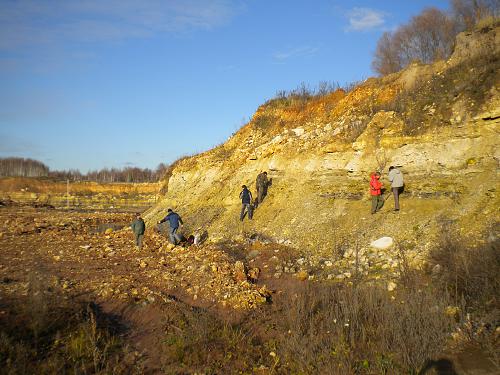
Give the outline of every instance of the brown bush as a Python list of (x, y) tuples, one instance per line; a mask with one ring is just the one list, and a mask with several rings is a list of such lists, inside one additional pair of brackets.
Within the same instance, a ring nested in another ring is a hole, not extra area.
[(467, 247), (467, 240), (458, 235), (454, 228), (447, 226), (443, 232), (439, 245), (430, 253), (430, 263), (434, 266), (439, 265), (440, 271), (435, 277), (440, 286), (451, 294), (457, 306), (464, 298), (468, 307), (479, 313), (488, 313), (494, 310), (500, 310), (497, 293), (500, 288), (500, 279), (497, 274), (500, 269), (500, 240), (496, 239), (479, 247)]
[(329, 373), (333, 374), (360, 373), (381, 373), (414, 372), (422, 367), (427, 360), (434, 357), (443, 349), (454, 323), (444, 314), (446, 299), (437, 297), (431, 289), (421, 290), (402, 290), (393, 301), (385, 289), (373, 286), (361, 286), (355, 287), (331, 285), (329, 286), (308, 286), (284, 303), (284, 332), (288, 332), (279, 342), (279, 347), (283, 353), (282, 366), (294, 373)]

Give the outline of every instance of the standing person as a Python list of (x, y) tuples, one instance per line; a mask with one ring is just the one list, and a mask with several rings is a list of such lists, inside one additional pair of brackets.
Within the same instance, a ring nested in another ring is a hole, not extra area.
[(393, 166), (390, 166), (389, 169), (388, 178), (391, 183), (391, 188), (394, 196), (395, 206), (394, 211), (398, 211), (400, 210), (399, 201), (399, 196), (401, 189), (404, 185), (403, 176), (402, 172), (397, 168)]
[(267, 194), (267, 190), (269, 182), (267, 176), (267, 172), (265, 171), (259, 174), (256, 179), (256, 188), (257, 194), (256, 205), (259, 205)]
[(381, 193), (381, 189), (383, 185), (380, 181), (380, 173), (378, 172), (374, 172), (371, 174), (370, 187), (370, 193), (372, 198), (372, 202), (371, 213), (373, 214), (380, 210), (384, 204), (384, 200), (382, 198)]
[(133, 232), (135, 236), (135, 243), (138, 249), (142, 249), (142, 241), (144, 236), (145, 230), (145, 223), (143, 219), (142, 218), (140, 213), (137, 213), (135, 218), (131, 224), (131, 227)]
[(158, 222), (158, 224), (160, 224), (167, 221), (169, 222), (169, 239), (172, 244), (177, 245), (181, 240), (181, 236), (177, 233), (179, 226), (184, 223), (183, 222), (180, 216), (175, 212), (171, 209), (170, 208), (166, 211), (168, 212), (167, 216)]
[(242, 185), (242, 190), (239, 196), (242, 202), (242, 207), (240, 215), (240, 219), (242, 222), (245, 216), (246, 212), (248, 212), (248, 218), (251, 219), (253, 214), (252, 209), (252, 195), (250, 191), (247, 187), (246, 185)]

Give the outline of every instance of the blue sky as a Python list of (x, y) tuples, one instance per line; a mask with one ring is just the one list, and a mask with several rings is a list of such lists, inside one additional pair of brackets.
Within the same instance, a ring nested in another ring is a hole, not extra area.
[(169, 163), (181, 156), (206, 150), (224, 141), (252, 116), (257, 107), (279, 91), (294, 89), (303, 82), (313, 87), (323, 80), (343, 84), (373, 76), (370, 66), (377, 40), (384, 31), (391, 30), (429, 6), (448, 9), (448, 1), (402, 0), (377, 1), (211, 0), (96, 0), (66, 1), (42, 0), (18, 1), (0, 0), (0, 157), (13, 156), (36, 158), (54, 169), (76, 168), (84, 172), (90, 169), (132, 166), (155, 168), (160, 162)]

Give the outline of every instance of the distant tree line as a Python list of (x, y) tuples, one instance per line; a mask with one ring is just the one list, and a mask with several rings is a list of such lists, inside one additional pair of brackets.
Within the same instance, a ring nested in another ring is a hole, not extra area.
[(419, 15), (413, 17), (409, 23), (400, 26), (394, 31), (384, 33), (378, 42), (372, 63), (372, 69), (381, 75), (385, 75), (399, 71), (415, 61), (430, 63), (449, 57), (453, 51), (456, 36), (459, 32), (472, 29), (479, 23), (486, 19), (494, 19), (500, 16), (500, 0), (450, 0), (451, 11), (447, 13), (433, 7), (424, 9)]
[(0, 158), (0, 177), (47, 177), (59, 180), (82, 181), (92, 181), (104, 183), (122, 182), (126, 183), (155, 182), (161, 179), (167, 170), (169, 166), (163, 163), (159, 164), (156, 169), (132, 167), (104, 169), (90, 171), (84, 174), (76, 169), (57, 171), (59, 170), (50, 171), (49, 167), (39, 161), (31, 159), (10, 157), (12, 158)]
[(27, 158), (19, 158), (12, 157), (8, 158), (0, 158), (0, 176), (4, 177), (7, 176), (34, 177), (45, 177), (49, 175), (49, 169), (46, 165), (39, 161)]

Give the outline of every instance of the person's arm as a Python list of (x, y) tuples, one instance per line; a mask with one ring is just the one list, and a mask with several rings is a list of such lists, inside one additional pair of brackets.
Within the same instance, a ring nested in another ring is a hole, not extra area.
[(253, 200), (253, 197), (251, 191), (249, 191), (250, 202), (254, 201)]
[(159, 221), (158, 220), (158, 224), (164, 223), (167, 219), (167, 217), (164, 218)]
[(181, 225), (182, 224), (183, 226), (183, 222), (182, 219), (178, 214), (178, 218)]

